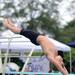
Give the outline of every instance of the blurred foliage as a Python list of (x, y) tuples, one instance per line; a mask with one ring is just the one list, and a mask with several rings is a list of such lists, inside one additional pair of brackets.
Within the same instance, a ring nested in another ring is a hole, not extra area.
[[(16, 19), (15, 18), (19, 19), (19, 24), (21, 22), (21, 26), (22, 24), (24, 28), (28, 28), (34, 30), (34, 31), (38, 31), (40, 29), (42, 33), (50, 33), (50, 35), (55, 37), (58, 33), (56, 32), (60, 32), (56, 30), (59, 30), (59, 26), (57, 25), (58, 23), (58, 18), (59, 14), (58, 16), (59, 13), (57, 8), (59, 4), (62, 0), (61, 1), (59, 0), (44, 0), (44, 2), (42, 2), (39, 0), (32, 0), (29, 2), (27, 4), (25, 0), (18, 1), (15, 5), (16, 0), (15, 2), (15, 0), (13, 1), (14, 0), (10, 1), (6, 1), (4, 0), (3, 5), (4, 3), (4, 7), (0, 9), (1, 12), (0, 11), (0, 16), (2, 16), (7, 17), (12, 19), (12, 18)], [(5, 14), (1, 13), (4, 12), (5, 11)], [(22, 19), (26, 19), (24, 20), (22, 22)], [(19, 18), (21, 18), (21, 21), (20, 20)]]
[[(29, 26), (26, 28), (31, 29), (35, 31), (37, 31), (37, 28), (42, 30), (44, 34), (46, 33), (50, 35), (53, 34), (54, 35), (59, 34), (57, 32), (59, 29), (57, 21), (49, 17), (50, 16), (46, 13), (42, 13), (39, 17), (35, 19), (31, 19), (31, 21), (28, 21), (29, 25)], [(35, 27), (36, 26), (38, 27)], [(58, 29), (58, 30), (57, 31), (57, 29)]]
[(75, 19), (73, 20), (72, 21), (67, 23), (67, 27), (66, 25), (64, 29), (65, 31), (65, 35), (67, 35), (70, 39), (71, 37), (71, 41), (74, 41), (75, 39), (75, 34), (74, 36), (75, 32)]
[[(75, 32), (75, 19), (73, 20), (72, 21), (67, 23), (67, 24), (62, 31), (63, 32), (62, 36), (63, 40), (66, 44), (70, 42), (75, 41), (75, 34), (74, 36)], [(64, 53), (64, 58), (66, 66), (69, 72), (70, 72), (70, 54), (68, 53)], [(71, 57), (72, 63), (72, 67), (75, 67), (75, 63), (74, 65), (75, 61), (74, 62), (75, 58), (75, 48), (72, 48), (71, 51), (72, 59)], [(72, 71), (73, 73), (73, 70)]]

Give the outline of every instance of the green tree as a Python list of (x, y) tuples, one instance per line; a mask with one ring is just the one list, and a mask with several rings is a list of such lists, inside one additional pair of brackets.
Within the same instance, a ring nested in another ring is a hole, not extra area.
[[(49, 33), (55, 37), (55, 36), (59, 34), (57, 32), (59, 28), (59, 26), (57, 25), (58, 21), (57, 23), (58, 17), (58, 8), (57, 10), (58, 4), (63, 0), (59, 1), (61, 0), (44, 0), (44, 2), (43, 2), (39, 0), (30, 0), (30, 2), (26, 3), (26, 0), (19, 0), (18, 3), (15, 4), (15, 1), (18, 1), (16, 0), (12, 1), (14, 0), (8, 1), (3, 0), (4, 7), (1, 9), (1, 14), (0, 15), (1, 16), (12, 18), (15, 18), (17, 22), (18, 19), (24, 27), (27, 28), (27, 25), (29, 29), (30, 28), (34, 30), (38, 31), (39, 28), (40, 30), (41, 28), (42, 32), (46, 32)], [(2, 13), (4, 10), (5, 12), (5, 14)]]
[(68, 22), (64, 29), (65, 33), (64, 35), (68, 37), (66, 38), (68, 38), (72, 39), (69, 41), (74, 41), (75, 39), (75, 34), (74, 36), (75, 32), (75, 19), (70, 22)]
[[(72, 21), (67, 23), (67, 26), (66, 24), (62, 31), (63, 32), (62, 36), (63, 42), (67, 43), (66, 44), (70, 42), (75, 41), (75, 34), (74, 36), (75, 32), (75, 19), (73, 20)], [(70, 71), (70, 60), (69, 62), (70, 57), (68, 53), (66, 53), (65, 52), (64, 57), (66, 64), (66, 68), (67, 66), (69, 73)], [(75, 63), (74, 65), (75, 61), (74, 62), (75, 58), (75, 51), (73, 47), (71, 50), (72, 59), (71, 57), (73, 64), (72, 62), (72, 67), (74, 67)]]

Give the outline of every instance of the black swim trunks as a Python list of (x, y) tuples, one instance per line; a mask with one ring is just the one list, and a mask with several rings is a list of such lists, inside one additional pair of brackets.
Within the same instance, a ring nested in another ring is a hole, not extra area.
[(36, 45), (39, 45), (39, 43), (37, 43), (37, 38), (40, 34), (41, 33), (37, 33), (30, 30), (26, 30), (22, 29), (20, 33), (20, 35), (22, 35), (28, 38), (28, 40), (29, 38), (31, 42)]

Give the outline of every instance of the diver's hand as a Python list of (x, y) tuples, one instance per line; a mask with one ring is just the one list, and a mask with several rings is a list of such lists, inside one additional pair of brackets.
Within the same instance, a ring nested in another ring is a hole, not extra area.
[(4, 19), (3, 24), (6, 28), (10, 28), (11, 26), (15, 26), (14, 25), (10, 19)]

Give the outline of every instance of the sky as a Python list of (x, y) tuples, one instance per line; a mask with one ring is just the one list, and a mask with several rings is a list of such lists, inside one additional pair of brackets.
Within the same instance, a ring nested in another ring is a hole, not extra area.
[[(67, 24), (65, 23), (71, 21), (74, 17), (72, 15), (71, 10), (69, 13), (67, 10), (70, 6), (72, 1), (75, 1), (73, 0), (63, 0), (61, 1), (63, 2), (59, 3), (58, 8), (59, 12), (60, 20), (62, 24)], [(40, 0), (40, 2), (46, 1), (44, 0)]]
[(71, 21), (73, 19), (71, 11), (69, 13), (67, 10), (70, 6), (72, 1), (74, 0), (63, 0), (59, 5), (58, 7), (59, 13), (61, 19), (61, 23), (65, 24), (67, 22)]

